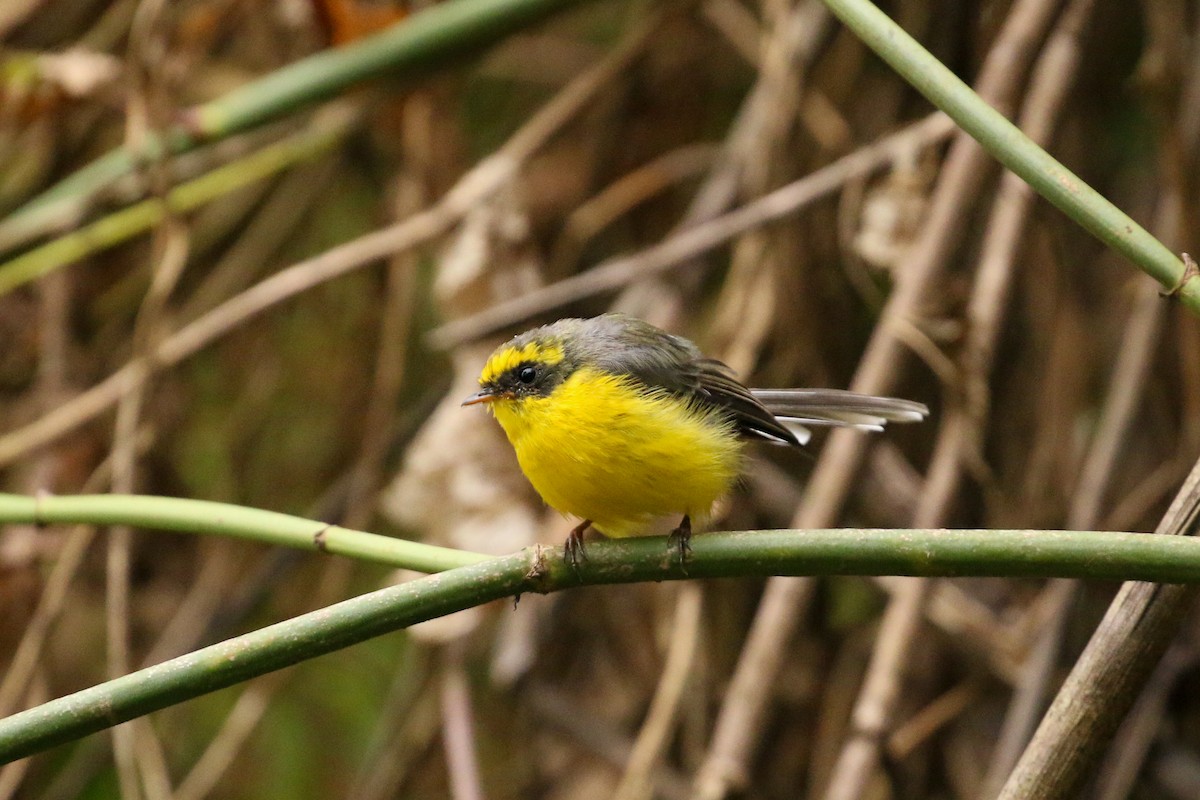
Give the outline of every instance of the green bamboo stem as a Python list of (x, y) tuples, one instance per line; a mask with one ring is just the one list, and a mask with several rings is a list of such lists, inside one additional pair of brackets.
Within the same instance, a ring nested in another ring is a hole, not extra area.
[(1032, 141), (1004, 116), (996, 111), (869, 0), (824, 0), (826, 5), (873, 50), (930, 101), (945, 112), (990, 153), (1058, 208), (1175, 294), (1194, 312), (1200, 314), (1200, 276), (1187, 274), (1182, 260), (1143, 228)]
[(353, 530), (276, 512), (216, 502), (180, 498), (126, 495), (28, 496), (0, 493), (0, 523), (120, 525), (237, 538), (273, 545), (323, 552), (428, 573), (440, 572), (481, 562), (489, 558), (484, 555)]
[(409, 81), (486, 47), (557, 12), (578, 4), (583, 0), (452, 0), (429, 6), (403, 22), (347, 47), (322, 51), (269, 74), (189, 113), (187, 128), (199, 138), (209, 139), (252, 127), (339, 92), (359, 82), (391, 72)]
[(323, 51), (272, 72), (217, 99), (184, 112), (181, 124), (148, 141), (143, 151), (136, 153), (125, 147), (115, 149), (59, 182), (0, 222), (0, 250), (10, 250), (48, 232), (65, 208), (74, 207), (138, 166), (166, 155), (186, 152), (201, 143), (229, 136), (339, 93), (360, 82), (387, 74), (411, 81), (464, 56), (476, 53), (509, 35), (583, 0), (449, 0), (429, 7), (398, 24), (348, 46)]
[(145, 200), (113, 213), (0, 265), (0, 297), (5, 294), (56, 269), (126, 241), (158, 225), (168, 213), (185, 214), (251, 183), (267, 178), (328, 151), (351, 131), (358, 115), (346, 109), (335, 109), (333, 113), (317, 120), (315, 124), (246, 156), (226, 164), (170, 190), (163, 201), (156, 198)]
[[(0, 764), (24, 757), (165, 707), (432, 618), (526, 592), (551, 592), (574, 586), (699, 578), (780, 575), (865, 575), (1055, 577), (1200, 583), (1200, 539), (1123, 533), (1001, 530), (898, 530), (836, 529), (715, 533), (696, 536), (685, 573), (662, 537), (603, 541), (589, 545), (587, 560), (575, 571), (563, 561), (563, 549), (536, 547), (376, 591), (200, 650), (50, 702), (0, 720)], [(8, 517), (20, 508), (22, 520), (46, 518), (5, 495)], [(59, 507), (59, 517), (82, 518)], [(177, 519), (168, 512), (160, 522)], [(99, 516), (93, 522), (109, 521), (110, 516)]]

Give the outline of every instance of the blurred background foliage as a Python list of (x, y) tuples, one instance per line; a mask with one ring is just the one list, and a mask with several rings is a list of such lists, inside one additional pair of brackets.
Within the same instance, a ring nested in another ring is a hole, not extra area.
[[(889, 391), (931, 404), (931, 422), (878, 437), (837, 519), (842, 523), (908, 527), (928, 485), (926, 471), (952, 411), (967, 419), (955, 486), (939, 525), (1152, 530), (1200, 449), (1200, 330), (1149, 281), (1039, 201), (1013, 236), (1003, 287), (977, 282), (1000, 175), (990, 167), (960, 201), (958, 230), (929, 230), (949, 145), (944, 128), (890, 149), (868, 177), (848, 172), (835, 191), (657, 275), (512, 319), (483, 339), (433, 347), (428, 332), (693, 228), (922, 119), (930, 107), (811, 0), (709, 0), (660, 6), (636, 0), (594, 0), (418, 78), (387, 73), (275, 121), (173, 157), (145, 159), (131, 177), (84, 199), (68, 219), (4, 248), (5, 263), (148, 198), (160, 217), (103, 248), (86, 239), (75, 258), (0, 298), (0, 479), (8, 492), (131, 491), (229, 501), (493, 553), (563, 538), (570, 524), (540, 507), (490, 419), (458, 406), (491, 346), (531, 322), (619, 307), (694, 338), (757, 385), (848, 386), (921, 239), (945, 244), (934, 288), (885, 333), (905, 343)], [(893, 580), (824, 579), (807, 600), (778, 672), (761, 675), (767, 711), (719, 788), (698, 781), (763, 585), (750, 579), (703, 585), (593, 588), (465, 612), (158, 713), (117, 742), (103, 734), (0, 771), (0, 797), (578, 798), (819, 797), (844, 777), (835, 767)], [(385, 0), (7, 0), (0, 8), (0, 214), (16, 216), (42, 191), (120, 145), (136, 153), (152, 133), (188, 123), (187, 111), (305, 57), (411, 22), (423, 9)], [(399, 578), (378, 568), (177, 535), (8, 527), (0, 536), (0, 715)], [(1027, 73), (1055, 36), (1077, 48), (1065, 102), (1050, 111), (1054, 154), (1176, 250), (1196, 248), (1200, 11), (1192, 0), (1061, 2), (898, 0), (880, 5), (965, 80), (974, 85), (1011, 20), (1046, 8), (999, 103), (1011, 114), (1042, 108)], [(1113, 589), (1091, 584), (1065, 602), (1051, 583), (981, 580), (939, 584), (905, 663), (880, 770), (855, 797), (984, 798), (1006, 757), (994, 748), (1018, 685), (1048, 694), (1078, 653)], [(172, 334), (289, 266), (428, 211), (442, 227), (234, 325), (45, 443), (23, 440), (33, 425), (157, 348)], [(1200, 797), (1200, 711), (1185, 687), (1196, 677), (1196, 644), (1183, 636), (1152, 687), (1161, 713), (1120, 740), (1094, 796)], [(719, 517), (722, 528), (785, 527), (793, 518), (814, 458), (762, 449)], [(248, 182), (223, 177), (207, 202), (161, 213), (170, 188), (288, 140), (301, 144), (276, 170)], [(514, 170), (462, 207), (442, 200), (463, 176), (496, 151), (514, 156)], [(966, 358), (979, 293), (1000, 297), (991, 352), (982, 363)], [(511, 143), (551, 103), (572, 108), (523, 149)]]

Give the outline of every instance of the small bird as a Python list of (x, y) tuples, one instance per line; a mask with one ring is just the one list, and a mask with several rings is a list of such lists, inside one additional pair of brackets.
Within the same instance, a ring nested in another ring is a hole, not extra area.
[(707, 517), (714, 502), (731, 488), (740, 473), (744, 441), (751, 438), (799, 448), (811, 437), (806, 425), (842, 426), (877, 432), (888, 422), (920, 422), (929, 411), (918, 402), (828, 389), (747, 389), (721, 361), (705, 357), (695, 344), (634, 317), (612, 313), (588, 319), (564, 319), (520, 334), (493, 351), (479, 377), (480, 391), (463, 400), (463, 405), (487, 404), (514, 447), (521, 469), (545, 502), (559, 512), (583, 519), (566, 538), (566, 558), (575, 567), (586, 555), (583, 537), (589, 526), (612, 538), (641, 534), (652, 519), (680, 513), (682, 520), (670, 536), (682, 563), (687, 555), (693, 520)]

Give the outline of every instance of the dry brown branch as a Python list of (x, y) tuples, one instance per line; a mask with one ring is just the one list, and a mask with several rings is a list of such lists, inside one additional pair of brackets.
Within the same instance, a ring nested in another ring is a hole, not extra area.
[(753, 14), (743, 5), (735, 0), (708, 0), (700, 6), (701, 18), (722, 34), (736, 52), (748, 63), (754, 65), (758, 63), (760, 54), (761, 26)]
[(651, 197), (711, 167), (716, 155), (716, 148), (708, 144), (695, 144), (674, 150), (623, 176), (570, 213), (548, 259), (547, 272), (551, 275), (564, 275), (574, 265), (587, 242), (606, 226), (628, 213), (631, 208)]
[[(793, 133), (809, 90), (809, 73), (834, 20), (819, 2), (801, 2), (790, 8), (786, 3), (766, 4), (768, 35), (764, 38), (758, 81), (748, 98), (729, 137), (725, 161), (694, 200), (690, 212), (704, 211), (706, 205), (736, 196), (759, 197), (800, 170)], [(782, 226), (751, 230), (733, 241), (730, 266), (715, 313), (714, 332), (707, 338), (719, 346), (724, 360), (736, 370), (749, 374), (756, 362), (780, 311), (777, 297), (786, 286), (779, 276), (797, 267), (797, 231)]]
[[(1143, 768), (1155, 740), (1159, 736), (1171, 694), (1178, 689), (1178, 682), (1183, 674), (1195, 668), (1200, 660), (1200, 652), (1192, 641), (1184, 641), (1181, 636), (1167, 652), (1154, 670), (1136, 703), (1118, 732), (1112, 747), (1113, 757), (1104, 763), (1097, 778), (1094, 796), (1097, 800), (1124, 800), (1132, 795), (1136, 778)], [(1185, 629), (1184, 636), (1193, 633)]]
[[(721, 528), (784, 527), (804, 499), (806, 516), (881, 528), (925, 520), (965, 526), (1150, 529), (1161, 517), (1200, 449), (1200, 328), (1008, 176), (1001, 176), (940, 117), (914, 122), (925, 102), (814, 0), (699, 0), (634, 33), (647, 10), (600, 2), (512, 36), (481, 59), (449, 65), (420, 84), (379, 80), (332, 101), (355, 110), (355, 128), (328, 157), (240, 190), (187, 216), (188, 265), (163, 303), (164, 234), (135, 238), (0, 299), (0, 460), (8, 491), (103, 489), (116, 448), (127, 487), (312, 513), (327, 520), (477, 549), (510, 551), (540, 536), (557, 543), (568, 525), (535, 497), (493, 420), (458, 408), (497, 332), (555, 316), (629, 310), (687, 336), (758, 386), (850, 386), (935, 402), (931, 421), (847, 444), (821, 430), (811, 451), (750, 446), (745, 479), (713, 510)], [(494, 605), (442, 631), (389, 637), (221, 697), (160, 712), (121, 769), (130, 792), (189, 800), (260, 793), (264, 781), (304, 780), (323, 794), (378, 800), (400, 796), (607, 800), (620, 790), (637, 797), (822, 797), (829, 787), (858, 798), (994, 797), (1029, 738), (1107, 587), (996, 579), (920, 583), (885, 577), (792, 582), (707, 582), (701, 618), (662, 587), (621, 587)], [(1093, 3), (1094, 24), (1071, 42), (1065, 28), (1091, 0), (1044, 3), (1022, 37), (1011, 30), (1034, 0), (916, 1), (880, 6), (958, 75), (974, 76), (1065, 162), (1174, 249), (1197, 253), (1200, 32), (1196, 0)], [(182, 106), (192, 106), (396, 19), (389, 5), (350, 0), (281, 3), (266, 15), (241, 0), (92, 0), (86, 16), (69, 0), (18, 1), (0, 16), (0, 216)], [(128, 597), (130, 659), (141, 664), (374, 585), (377, 577), (345, 563), (155, 532), (134, 536)], [(0, 713), (103, 677), (105, 562), (84, 529), (6, 526), (0, 538)], [(1183, 745), (1196, 711), (1181, 698), (1194, 619), (1187, 622), (1094, 773), (1104, 795), (1195, 796), (1200, 762)], [(156, 165), (62, 207), (55, 236), (253, 152), (285, 131), (325, 132), (320, 112), (294, 117)], [(0, 796), (76, 800), (116, 781), (110, 737), (0, 769)], [(450, 352), (431, 352), (419, 335), (444, 321), (438, 336), (484, 335)], [(71, 95), (64, 71), (90, 62), (110, 72)], [(1061, 87), (1075, 72), (1078, 86), (1059, 112)], [(813, 456), (829, 445), (805, 499)]]
[[(1100, 755), (1178, 630), (1186, 613), (1191, 609), (1196, 592), (1188, 587), (1126, 582), (1118, 594), (1055, 699), (1000, 794), (1001, 800), (1032, 798), (1040, 800), (1075, 797), (1083, 783), (1091, 776)], [(1200, 516), (1200, 465), (1198, 461), (1155, 532), (1159, 535), (1194, 535)]]
[[(615, 290), (635, 280), (674, 268), (746, 231), (793, 214), (810, 204), (837, 191), (848, 181), (884, 168), (900, 152), (905, 152), (918, 142), (933, 145), (947, 135), (954, 127), (942, 114), (936, 113), (920, 122), (858, 150), (809, 175), (700, 226), (689, 228), (642, 252), (605, 261), (583, 273), (510, 301), (499, 303), (480, 313), (443, 325), (429, 334), (428, 342), (435, 347), (448, 348), (495, 333), (576, 301)], [(4, 441), (0, 439), (0, 464), (4, 464)]]
[[(731, 791), (748, 783), (749, 766), (763, 726), (770, 694), (766, 687), (772, 686), (783, 658), (784, 648), (756, 639), (756, 635), (785, 635), (789, 638), (794, 629), (763, 630), (759, 625), (751, 628), (733, 680), (726, 693), (705, 760), (695, 780), (694, 792), (695, 798), (722, 798)], [(812, 580), (797, 580), (789, 584), (790, 590), (784, 593), (778, 591), (764, 595), (758, 615), (771, 613), (773, 618), (791, 614), (798, 621), (812, 600), (817, 585)]]
[(616, 800), (643, 800), (653, 795), (653, 774), (663, 755), (678, 714), (681, 701), (691, 673), (700, 634), (703, 593), (699, 584), (688, 583), (679, 587), (674, 616), (670, 627), (671, 633), (665, 665), (645, 720), (635, 741), (615, 796)]
[(601, 63), (577, 79), (523, 126), (499, 151), (481, 162), (457, 183), (436, 205), (394, 224), (290, 266), (227, 301), (167, 337), (154, 347), (152, 360), (130, 362), (108, 378), (37, 420), (0, 438), (0, 467), (7, 465), (106, 412), (125, 395), (140, 388), (149, 370), (171, 368), (261, 313), (312, 288), (397, 253), (419, 247), (450, 230), (472, 207), (507, 183), (523, 162), (576, 114), (582, 110), (591, 97), (638, 56), (661, 20), (657, 17), (643, 25)]
[[(94, 528), (76, 527), (71, 530), (59, 551), (55, 567), (43, 583), (37, 605), (27, 620), (20, 641), (14, 650), (0, 686), (0, 717), (13, 713), (34, 679), (50, 628), (64, 604), (68, 590), (94, 534)], [(67, 274), (56, 274), (37, 284), (40, 340), (36, 389), (39, 407), (44, 410), (55, 408), (65, 395), (68, 381), (69, 302), (71, 279)], [(57, 459), (53, 453), (43, 453), (35, 462), (29, 476), (28, 492), (36, 494), (55, 491), (61, 469)], [(11, 529), (8, 536), (32, 539), (39, 535), (34, 527)], [(101, 482), (92, 478), (93, 486)]]
[[(931, 206), (924, 233), (909, 255), (909, 263), (859, 364), (851, 389), (865, 393), (886, 394), (894, 384), (902, 354), (900, 341), (893, 335), (897, 324), (917, 316), (933, 284), (962, 235), (967, 215), (989, 165), (982, 149), (967, 137), (960, 136), (951, 148)], [(1058, 8), (1058, 3), (1029, 1), (1015, 5), (982, 70), (977, 87), (981, 95), (1003, 110), (1010, 108), (1026, 69)], [(830, 438), (814, 472), (794, 524), (798, 527), (820, 527), (834, 523), (865, 450), (865, 439), (836, 431)], [(778, 665), (797, 620), (798, 601), (805, 591), (802, 580), (776, 579), (770, 581), (733, 681), (754, 685), (748, 675), (751, 665)], [(832, 796), (857, 797), (875, 759), (848, 755), (844, 771), (836, 770), (830, 784)], [(919, 610), (925, 594), (914, 585), (907, 607)], [(772, 684), (772, 673), (753, 676), (759, 687)], [(861, 753), (875, 752), (873, 744), (864, 740)], [(867, 685), (883, 688), (886, 682), (881, 678)], [(757, 733), (747, 729), (742, 738), (752, 739)], [(750, 705), (763, 705), (761, 699)]]
[[(580, 750), (599, 756), (617, 769), (622, 769), (628, 763), (633, 750), (634, 742), (617, 730), (604, 725), (603, 721), (581, 713), (576, 702), (572, 698), (563, 696), (545, 687), (533, 687), (529, 699), (532, 709), (544, 719), (554, 731), (566, 734), (579, 744)], [(653, 770), (654, 794), (672, 800), (681, 800), (690, 796), (685, 778), (664, 765), (660, 765)]]
[(982, 783), (981, 796), (987, 798), (996, 797), (1037, 725), (1045, 705), (1047, 692), (1055, 679), (1070, 607), (1076, 595), (1077, 584), (1072, 581), (1050, 581), (1043, 593), (1043, 605), (1049, 608), (1048, 622), (1042, 626), (1035, 642), (1022, 663), (1019, 675)]
[[(478, 200), (509, 179), (513, 163), (498, 158), (484, 161), (432, 208), (391, 226), (293, 265), (227, 301), (168, 337), (155, 349), (154, 362), (158, 370), (173, 367), (261, 313), (301, 293), (393, 253), (418, 247), (445, 233)], [(655, 269), (665, 269), (724, 242), (747, 229), (795, 212), (798, 208), (835, 190), (848, 179), (884, 166), (896, 150), (909, 147), (912, 140), (934, 143), (952, 130), (952, 122), (937, 113), (914, 126), (844, 158), (816, 174), (777, 191), (694, 232), (685, 232), (639, 255), (609, 263), (609, 276), (601, 282), (597, 292), (618, 286)], [(119, 398), (145, 380), (132, 363), (43, 417), (0, 437), (0, 468), (50, 443), (109, 410)], [(535, 292), (526, 295), (538, 305), (526, 313), (537, 313), (544, 303), (549, 308), (566, 301)], [(457, 340), (456, 329), (448, 325), (440, 329), (442, 336), (431, 335), (431, 342), (448, 344)], [(494, 307), (503, 313), (480, 315), (485, 320), (498, 316), (500, 326), (511, 324), (511, 313), (503, 303)], [(581, 289), (576, 278), (543, 291), (571, 283), (572, 293), (592, 294), (592, 288)], [(489, 330), (495, 323), (488, 323), (481, 330)], [(599, 267), (585, 274), (591, 277)], [(474, 336), (475, 325), (467, 333)]]
[[(1090, 447), (1068, 518), (1068, 526), (1075, 529), (1090, 529), (1099, 519), (1102, 498), (1116, 467), (1118, 454), (1133, 421), (1136, 408), (1146, 384), (1145, 378), (1158, 337), (1162, 305), (1158, 296), (1158, 286), (1143, 286), (1110, 382), (1110, 389), (1097, 434)], [(998, 794), (1037, 725), (1057, 663), (1067, 613), (1076, 594), (1076, 583), (1071, 581), (1052, 581), (1046, 589), (1055, 609), (1050, 625), (1043, 629), (1024, 669), (989, 767), (984, 796), (993, 797)]]
[(824, 796), (830, 800), (854, 800), (862, 796), (874, 774), (881, 754), (879, 750), (892, 730), (896, 707), (904, 681), (904, 666), (923, 619), (924, 608), (934, 584), (927, 580), (908, 579), (889, 604), (882, 620), (870, 663), (851, 716), (849, 736), (840, 753)]
[(247, 687), (237, 699), (225, 722), (187, 774), (180, 782), (173, 795), (175, 800), (201, 800), (211, 794), (240, 752), (245, 742), (262, 718), (275, 692), (284, 683), (277, 675), (264, 678)]
[(178, 315), (181, 320), (193, 320), (244, 289), (254, 276), (270, 264), (275, 253), (286, 243), (320, 199), (338, 165), (333, 159), (310, 165), (302, 165), (283, 177), (251, 219), (244, 223), (244, 229), (235, 245), (231, 246), (204, 277), (203, 281), (185, 298)]
[[(162, 128), (171, 114), (167, 87), (163, 84), (162, 63), (166, 45), (163, 27), (165, 4), (162, 0), (142, 0), (133, 18), (127, 62), (128, 73), (133, 77), (126, 100), (127, 144), (140, 152), (151, 131)], [(189, 239), (185, 225), (167, 210), (153, 237), (151, 281), (133, 324), (133, 354), (138, 363), (155, 348), (166, 305), (188, 261)], [(131, 559), (134, 532), (127, 526), (109, 528), (106, 552), (106, 667), (109, 679), (131, 672)], [(156, 733), (144, 719), (112, 729), (114, 758), (122, 796), (128, 800), (168, 798), (171, 793), (170, 775)], [(124, 395), (118, 403), (112, 445), (112, 491), (124, 494), (135, 494), (139, 487), (137, 433), (142, 424), (147, 384), (140, 380), (136, 389)], [(161, 160), (148, 166), (149, 182), (155, 197), (164, 205), (169, 179)]]
[(26, 691), (35, 674), (50, 628), (65, 604), (71, 583), (95, 534), (95, 529), (88, 526), (77, 526), (72, 528), (61, 550), (55, 567), (48, 577), (35, 610), (27, 621), (24, 633), (12, 656), (0, 688), (0, 715), (5, 716), (17, 710), (20, 698)]
[[(952, 401), (939, 433), (926, 482), (913, 524), (934, 526), (946, 524), (965, 464), (981, 462), (979, 442), (988, 411), (987, 387), (1014, 270), (1033, 201), (1032, 190), (1011, 173), (1004, 174), (988, 223), (973, 292), (966, 311), (967, 328), (959, 372), (965, 397), (962, 405)], [(890, 607), (880, 632), (881, 642), (890, 642), (889, 636), (905, 637), (890, 649), (880, 646), (872, 665), (855, 718), (863, 734), (845, 750), (846, 774), (863, 773), (857, 781), (847, 780), (843, 794), (829, 793), (842, 800), (858, 797), (875, 762), (878, 737), (883, 733), (876, 729), (893, 715), (905, 661), (931, 590), (930, 582), (914, 580)], [(1034, 68), (1020, 120), (1022, 129), (1037, 143), (1048, 145), (1081, 57), (1081, 35), (1092, 13), (1094, 0), (1078, 0), (1069, 4)], [(1025, 674), (1047, 679), (1052, 648), (1040, 665)], [(1059, 640), (1052, 626), (1048, 631), (1049, 641)], [(1032, 690), (1026, 695), (1036, 704), (1037, 692)], [(891, 610), (898, 604), (906, 615)], [(1065, 610), (1067, 600), (1065, 596), (1060, 607)]]
[[(370, 769), (359, 773), (351, 784), (345, 796), (367, 800), (383, 800), (396, 796), (427, 749), (433, 746), (440, 727), (439, 706), (440, 697), (436, 691), (428, 690), (412, 695), (399, 669), (381, 715), (381, 721), (386, 721), (385, 739), (374, 742), (377, 752), (369, 754), (363, 763)], [(434, 680), (425, 682), (431, 687), (436, 685)]]
[(972, 703), (978, 700), (982, 692), (980, 685), (970, 679), (955, 686), (937, 698), (923, 709), (894, 730), (888, 738), (886, 746), (889, 757), (898, 761), (904, 759), (942, 728), (962, 713)]
[[(1083, 467), (1068, 521), (1069, 526), (1093, 526), (1100, 517), (1106, 493), (1119, 464), (1118, 459), (1136, 419), (1136, 412), (1143, 400), (1154, 353), (1158, 347), (1164, 312), (1157, 287), (1147, 287), (1139, 282), (1134, 309), (1111, 376), (1110, 387), (1095, 438)], [(1165, 241), (1171, 241), (1179, 230), (1182, 214), (1181, 187), (1175, 182), (1169, 182), (1164, 189), (1156, 214), (1154, 230)], [(1026, 709), (1025, 738), (1014, 738), (1004, 749), (1004, 757), (995, 759), (991, 771), (991, 797), (998, 792), (1018, 759), (1020, 747), (1034, 729), (1033, 708)], [(1135, 746), (1106, 771), (1109, 797), (1114, 796), (1115, 787), (1128, 785), (1133, 768), (1145, 755), (1145, 749)], [(1190, 147), (1197, 139), (1194, 129), (1182, 147)], [(1188, 91), (1193, 91), (1200, 83), (1193, 83)]]
[(453, 800), (482, 800), (484, 795), (481, 787), (475, 741), (475, 728), (471, 697), (462, 660), (464, 653), (460, 643), (443, 648), (441, 670), (441, 708), (443, 745)]

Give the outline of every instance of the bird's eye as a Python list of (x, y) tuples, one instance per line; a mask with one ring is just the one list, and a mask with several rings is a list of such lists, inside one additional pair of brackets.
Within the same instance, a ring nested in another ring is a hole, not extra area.
[(525, 366), (520, 368), (517, 374), (518, 380), (523, 384), (528, 385), (532, 385), (535, 381), (537, 377), (537, 369), (532, 366)]

